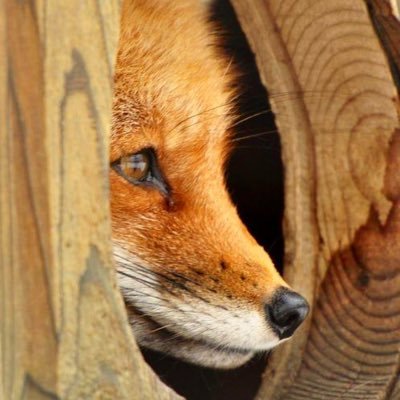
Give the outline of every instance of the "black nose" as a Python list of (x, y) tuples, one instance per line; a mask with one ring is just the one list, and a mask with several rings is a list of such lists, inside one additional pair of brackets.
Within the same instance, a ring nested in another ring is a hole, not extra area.
[(296, 293), (285, 288), (281, 288), (276, 293), (270, 302), (266, 306), (267, 315), (270, 323), (281, 339), (287, 338), (291, 336), (297, 328), (305, 319), (309, 311), (309, 307), (307, 302), (303, 297)]

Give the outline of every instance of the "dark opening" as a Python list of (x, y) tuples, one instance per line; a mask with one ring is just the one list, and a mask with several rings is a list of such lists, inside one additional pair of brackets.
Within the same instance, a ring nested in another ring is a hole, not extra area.
[[(260, 80), (254, 57), (228, 0), (216, 0), (211, 19), (221, 26), (224, 33), (221, 44), (228, 56), (244, 75), (239, 79), (240, 95), (238, 102), (238, 117), (235, 129), (236, 147), (227, 166), (227, 180), (229, 191), (243, 221), (254, 236), (270, 255), (280, 271), (282, 271), (283, 249), (282, 221), (283, 209), (283, 169), (281, 159), (280, 141), (270, 107), (267, 93)], [(145, 358), (163, 381), (188, 400), (253, 400), (260, 384), (262, 371), (264, 371), (268, 355), (264, 355), (252, 360), (244, 366), (235, 370), (221, 371), (198, 367), (149, 351), (144, 351)], [(239, 122), (247, 117), (247, 121)]]

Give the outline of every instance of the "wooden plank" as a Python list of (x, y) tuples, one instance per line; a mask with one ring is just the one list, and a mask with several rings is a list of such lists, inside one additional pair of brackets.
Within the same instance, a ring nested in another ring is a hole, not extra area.
[[(7, 51), (6, 28), (5, 24), (6, 18), (5, 2), (0, 2), (0, 59), (3, 60), (2, 66), (0, 69), (0, 148), (5, 146), (3, 145), (6, 136), (7, 126), (7, 110), (6, 106), (7, 102), (7, 81), (8, 77), (7, 70)], [(3, 167), (2, 160), (3, 159), (1, 149), (0, 151), (0, 235), (0, 298), (5, 298), (4, 274), (4, 270), (1, 266), (6, 257), (5, 253), (5, 249), (10, 248), (8, 238), (3, 235), (4, 230), (3, 225), (8, 226), (9, 222), (4, 211), (4, 207), (7, 194), (3, 190), (2, 182), (6, 180), (6, 171)], [(4, 363), (5, 358), (4, 337), (1, 335), (0, 346), (0, 396), (4, 398), (5, 389), (4, 385), (5, 381), (4, 378), (6, 373)], [(5, 316), (6, 305), (2, 301), (0, 308), (0, 320), (4, 324), (6, 323)]]
[(399, 126), (397, 94), (385, 55), (374, 31), (364, 2), (341, 0), (330, 2), (311, 0), (232, 0), (243, 28), (255, 53), (261, 76), (269, 92), (281, 136), (285, 176), (286, 279), (299, 291), (305, 293), (314, 306), (309, 325), (302, 328), (294, 339), (273, 353), (257, 399), (365, 399), (390, 398), (399, 369), (400, 321), (400, 249), (397, 244), (400, 238), (399, 194), (398, 175), (394, 172), (399, 160), (398, 133), (394, 133)]
[(7, 60), (7, 71), (1, 73), (0, 186), (0, 354), (0, 398), (9, 400), (20, 399), (166, 399), (178, 398), (158, 380), (143, 361), (128, 327), (122, 299), (116, 287), (110, 245), (111, 241), (108, 206), (108, 160), (107, 142), (112, 94), (112, 73), (119, 21), (119, 2), (33, 0), (25, 2), (8, 0), (0, 4), (0, 44), (8, 43), (7, 51), (1, 50), (2, 60)]
[(41, 135), (44, 130), (44, 80), (40, 39), (29, 3), (19, 7), (11, 2), (6, 2), (4, 10), (7, 17), (8, 48), (7, 81), (5, 107), (8, 112), (4, 121), (6, 128), (2, 133), (0, 154), (1, 164), (1, 235), (2, 240), (1, 261), (2, 344), (3, 386), (5, 399), (30, 398), (37, 399), (56, 398), (57, 342), (53, 311), (49, 291), (52, 252), (50, 242), (50, 224), (47, 169), (45, 144)]
[(399, 19), (400, 19), (400, 0), (390, 0), (390, 4), (391, 3), (394, 15)]
[(372, 22), (374, 27), (388, 58), (394, 80), (400, 93), (400, 20), (395, 17), (393, 8), (388, 0), (366, 0), (369, 10)]

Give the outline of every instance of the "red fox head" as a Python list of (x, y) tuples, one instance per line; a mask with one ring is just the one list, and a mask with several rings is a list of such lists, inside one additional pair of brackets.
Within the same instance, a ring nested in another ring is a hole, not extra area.
[(120, 286), (128, 309), (132, 328), (140, 345), (206, 366), (229, 368), (241, 365), (256, 352), (268, 350), (290, 336), (307, 315), (308, 307), (304, 299), (289, 289), (277, 272), (268, 255), (255, 241), (240, 220), (225, 187), (224, 166), (229, 150), (229, 127), (231, 123), (231, 80), (228, 63), (215, 47), (215, 36), (211, 34), (205, 2), (182, 0), (175, 1), (131, 0), (124, 3), (121, 36), (115, 76), (115, 97), (111, 143), (111, 201), (114, 253)]

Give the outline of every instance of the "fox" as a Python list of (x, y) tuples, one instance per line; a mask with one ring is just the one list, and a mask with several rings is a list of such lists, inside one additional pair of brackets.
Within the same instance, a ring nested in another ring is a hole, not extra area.
[(290, 338), (309, 313), (309, 306), (305, 298), (290, 288), (277, 271), (270, 257), (251, 235), (241, 220), (228, 192), (225, 176), (226, 163), (233, 146), (233, 123), (235, 119), (236, 73), (228, 58), (219, 47), (219, 32), (210, 20), (211, 0), (127, 0), (123, 2), (119, 42), (114, 77), (114, 97), (110, 146), (110, 199), (113, 251), (118, 281), (134, 336), (141, 347), (163, 353), (190, 363), (212, 368), (227, 369), (240, 367), (258, 353), (267, 351)]

